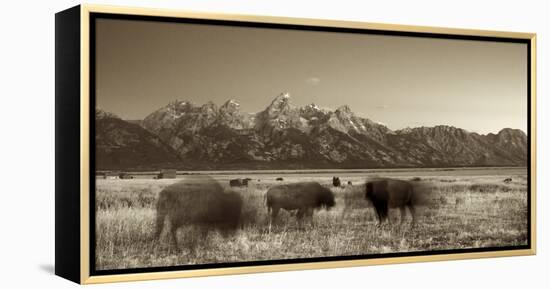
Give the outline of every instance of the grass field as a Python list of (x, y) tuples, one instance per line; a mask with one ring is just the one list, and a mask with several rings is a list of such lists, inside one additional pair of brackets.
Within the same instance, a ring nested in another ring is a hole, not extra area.
[[(524, 169), (486, 169), (473, 171), (456, 169), (452, 170), (425, 170), (386, 172), (382, 176), (406, 179), (420, 176), (422, 182), (430, 188), (429, 202), (417, 209), (417, 225), (413, 228), (408, 224), (399, 227), (399, 209), (389, 210), (393, 224), (378, 228), (374, 210), (364, 199), (364, 183), (369, 174), (358, 172), (341, 172), (337, 174), (343, 182), (352, 181), (353, 185), (342, 188), (333, 188), (331, 182), (332, 173), (301, 173), (244, 175), (253, 179), (247, 188), (232, 188), (240, 193), (244, 202), (242, 213), (246, 221), (241, 229), (228, 237), (214, 231), (208, 234), (206, 240), (197, 238), (196, 228), (188, 227), (179, 230), (178, 237), (180, 248), (172, 248), (167, 235), (163, 234), (160, 241), (153, 239), (156, 200), (159, 192), (166, 186), (179, 180), (156, 180), (145, 178), (126, 180), (96, 180), (96, 270), (247, 261), (369, 254), (525, 245), (528, 239), (527, 220), (527, 177)], [(279, 176), (285, 177), (283, 183), (314, 180), (332, 189), (336, 197), (336, 206), (329, 211), (321, 210), (314, 212), (313, 224), (297, 222), (294, 216), (283, 210), (276, 225), (268, 230), (268, 218), (265, 203), (265, 193), (270, 186), (281, 183), (274, 180)], [(238, 176), (220, 174), (212, 176), (229, 189), (227, 180)], [(504, 178), (513, 178), (511, 183), (503, 183)]]

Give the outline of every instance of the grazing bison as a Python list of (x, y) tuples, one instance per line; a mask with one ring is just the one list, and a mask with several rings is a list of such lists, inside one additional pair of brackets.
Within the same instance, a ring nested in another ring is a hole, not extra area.
[(375, 209), (379, 221), (378, 226), (382, 225), (383, 221), (388, 220), (388, 212), (389, 208), (399, 208), (401, 212), (401, 224), (404, 222), (406, 214), (406, 209), (408, 206), (412, 219), (412, 224), (414, 227), (415, 221), (415, 205), (418, 201), (418, 194), (411, 183), (403, 180), (389, 179), (377, 179), (375, 180), (367, 181), (366, 185), (365, 198), (371, 202)]
[(120, 180), (121, 179), (132, 179), (135, 178), (131, 175), (127, 173), (123, 172), (118, 174)]
[(240, 223), (242, 202), (241, 196), (234, 192), (225, 192), (222, 186), (210, 177), (202, 176), (187, 177), (188, 178), (164, 188), (159, 194), (157, 205), (157, 212), (155, 238), (159, 239), (164, 227), (165, 219), (169, 219), (170, 223), (170, 235), (173, 245), (177, 246), (177, 230), (183, 226), (197, 226), (203, 235), (207, 234), (210, 230), (218, 230), (224, 235), (236, 230)]
[(276, 181), (283, 181), (283, 178), (282, 177), (278, 177), (277, 176)]
[(229, 181), (231, 187), (236, 187), (248, 186), (248, 183), (249, 179), (233, 179)]
[(268, 212), (271, 216), (271, 221), (275, 220), (281, 208), (290, 211), (297, 210), (296, 217), (300, 219), (305, 216), (311, 218), (313, 214), (313, 209), (323, 207), (329, 209), (335, 205), (334, 196), (333, 192), (316, 182), (300, 182), (297, 183), (275, 186), (269, 189), (266, 194), (266, 203), (268, 210)]
[(341, 181), (340, 181), (339, 177), (333, 177), (332, 182), (334, 187), (339, 187), (341, 185)]
[(512, 178), (506, 178), (505, 180), (504, 178), (504, 183), (511, 183), (512, 182)]

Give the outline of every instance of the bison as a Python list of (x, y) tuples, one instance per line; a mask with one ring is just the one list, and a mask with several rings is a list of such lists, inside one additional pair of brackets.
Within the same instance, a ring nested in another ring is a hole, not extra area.
[(512, 178), (506, 178), (505, 180), (504, 178), (504, 183), (511, 183), (512, 182)]
[(237, 187), (248, 186), (248, 183), (249, 179), (233, 179), (228, 183), (233, 187)]
[(197, 226), (203, 235), (207, 234), (210, 230), (219, 230), (223, 236), (236, 230), (240, 224), (242, 203), (242, 199), (240, 195), (234, 192), (225, 192), (222, 186), (217, 182), (211, 178), (206, 176), (196, 176), (186, 178), (181, 181), (166, 187), (159, 193), (156, 210), (156, 224), (155, 239), (159, 239), (164, 228), (165, 219), (169, 219), (170, 223), (170, 236), (173, 245), (177, 248), (178, 244), (177, 237), (177, 230), (183, 226)]
[(335, 205), (334, 196), (333, 192), (316, 182), (300, 182), (298, 183), (275, 186), (269, 189), (266, 194), (266, 203), (268, 210), (268, 212), (271, 216), (271, 221), (275, 220), (281, 208), (290, 211), (297, 210), (296, 216), (299, 221), (304, 216), (311, 218), (313, 214), (313, 209), (323, 207), (329, 209)]
[(283, 181), (283, 178), (282, 177), (278, 177), (277, 176), (276, 181)]
[(340, 181), (339, 177), (333, 177), (332, 182), (334, 187), (339, 187), (341, 185), (341, 181)]
[(415, 226), (415, 205), (418, 204), (419, 198), (419, 192), (415, 190), (415, 187), (408, 181), (393, 179), (374, 179), (366, 182), (365, 198), (371, 202), (375, 209), (378, 219), (378, 226), (380, 227), (385, 220), (388, 220), (388, 212), (389, 208), (399, 208), (401, 212), (401, 224), (404, 223), (406, 215), (406, 208), (409, 209), (412, 219), (412, 226)]

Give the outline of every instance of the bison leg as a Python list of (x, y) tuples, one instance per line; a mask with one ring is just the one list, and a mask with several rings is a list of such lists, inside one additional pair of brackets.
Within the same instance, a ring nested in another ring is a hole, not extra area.
[(383, 217), (381, 213), (381, 210), (379, 208), (375, 208), (376, 214), (377, 214), (378, 222), (377, 227), (381, 227), (383, 221)]
[(199, 249), (200, 244), (207, 243), (208, 243), (209, 229), (208, 225), (206, 224), (199, 224), (194, 226), (194, 230), (191, 231), (192, 236), (187, 236), (186, 240), (188, 240), (185, 244), (188, 248), (190, 253), (196, 256), (199, 252), (198, 247)]
[(302, 229), (303, 225), (303, 219), (306, 214), (305, 208), (300, 208), (299, 210), (298, 208), (296, 215), (296, 219), (297, 227), (301, 229)]
[(405, 222), (406, 214), (406, 208), (405, 206), (401, 206), (400, 208), (400, 212), (401, 216), (400, 225), (401, 225)]
[(178, 247), (177, 235), (178, 225), (174, 223), (171, 223), (170, 226), (170, 236), (172, 245), (177, 249)]
[(156, 226), (154, 235), (154, 239), (156, 240), (160, 240), (160, 237), (164, 227), (164, 225), (166, 213), (162, 211), (157, 211)]
[(306, 214), (305, 210), (307, 210), (302, 208), (300, 210), (299, 208), (296, 214), (296, 218), (297, 220), (301, 220), (304, 216)]
[(271, 233), (272, 222), (273, 223), (275, 222), (279, 212), (280, 208), (278, 207), (269, 207), (268, 210), (268, 212), (270, 212), (269, 224), (268, 228), (268, 232)]
[(416, 224), (416, 216), (415, 216), (416, 214), (414, 206), (412, 204), (408, 206), (409, 210), (411, 214), (412, 220), (411, 226), (414, 227)]
[(280, 209), (279, 207), (275, 207), (271, 209), (271, 217), (272, 221), (276, 221), (275, 220), (277, 217)]
[(310, 224), (313, 228), (314, 227), (313, 216), (314, 209), (312, 208), (308, 208), (307, 212), (307, 216), (310, 222)]
[(313, 208), (306, 208), (304, 211), (304, 213), (305, 217), (310, 219), (311, 220), (313, 216)]
[(392, 223), (389, 221), (391, 221), (389, 217), (388, 216), (388, 207), (386, 204), (385, 206), (381, 206), (380, 210), (381, 222), (380, 220), (381, 225), (385, 220), (388, 224)]

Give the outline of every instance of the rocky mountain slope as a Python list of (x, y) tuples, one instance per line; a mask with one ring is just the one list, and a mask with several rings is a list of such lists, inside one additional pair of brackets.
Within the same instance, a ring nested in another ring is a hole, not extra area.
[(255, 113), (242, 112), (237, 101), (229, 100), (220, 107), (210, 102), (200, 105), (185, 101), (176, 101), (151, 113), (140, 124), (150, 133), (149, 140), (161, 144), (156, 159), (169, 160), (168, 156), (172, 153), (180, 160), (176, 165), (181, 168), (228, 169), (261, 168), (265, 169), (336, 168), (416, 167), (478, 166), (525, 166), (527, 161), (527, 136), (521, 130), (503, 129), (497, 134), (481, 135), (450, 126), (422, 127), (393, 131), (385, 126), (368, 119), (357, 116), (348, 106), (342, 106), (334, 110), (320, 108), (314, 104), (298, 107), (294, 105), (288, 92), (278, 95), (263, 111)]
[(138, 124), (128, 122), (121, 119), (116, 115), (100, 110), (96, 110), (95, 135), (96, 149), (95, 153), (96, 165), (96, 170), (117, 169), (141, 169), (160, 168), (173, 165), (181, 162), (177, 152), (165, 143), (156, 135), (146, 130)]

